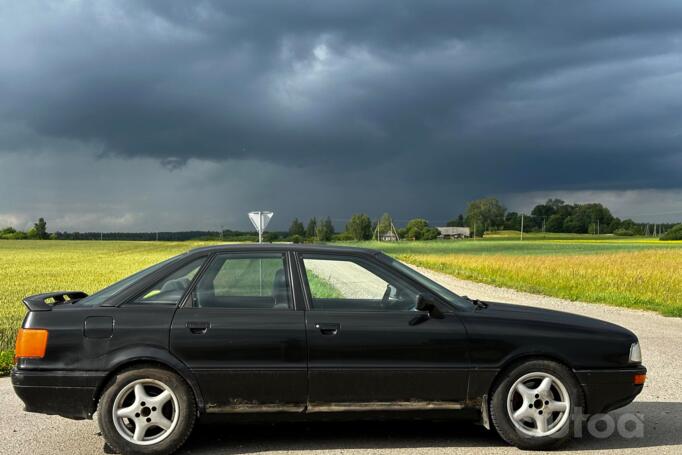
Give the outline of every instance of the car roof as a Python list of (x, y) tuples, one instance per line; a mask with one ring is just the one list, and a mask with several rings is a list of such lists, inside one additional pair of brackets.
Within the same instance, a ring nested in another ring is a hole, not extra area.
[(201, 253), (234, 252), (280, 251), (288, 251), (312, 253), (360, 254), (365, 255), (377, 255), (381, 253), (375, 249), (353, 247), (321, 244), (304, 244), (282, 243), (266, 243), (262, 244), (254, 243), (225, 243), (203, 247), (195, 248), (187, 252), (191, 254)]

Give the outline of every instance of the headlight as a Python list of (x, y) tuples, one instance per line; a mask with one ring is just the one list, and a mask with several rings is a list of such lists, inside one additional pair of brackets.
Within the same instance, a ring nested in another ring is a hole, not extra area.
[(629, 360), (632, 363), (640, 363), (642, 362), (642, 358), (640, 346), (638, 342), (636, 342), (631, 345), (630, 349)]

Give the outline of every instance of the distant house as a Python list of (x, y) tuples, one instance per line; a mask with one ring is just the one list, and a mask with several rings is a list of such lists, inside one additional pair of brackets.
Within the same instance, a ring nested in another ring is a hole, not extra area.
[(439, 238), (442, 239), (455, 239), (470, 238), (470, 228), (466, 227), (437, 227), (440, 233)]
[(379, 236), (380, 241), (398, 241), (398, 237), (393, 231), (389, 231), (384, 233)]

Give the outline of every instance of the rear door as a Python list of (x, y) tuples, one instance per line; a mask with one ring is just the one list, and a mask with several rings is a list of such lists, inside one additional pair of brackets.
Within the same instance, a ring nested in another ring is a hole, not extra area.
[(177, 310), (171, 327), (171, 351), (187, 364), (197, 377), (209, 412), (296, 411), (304, 410), (307, 396), (305, 319), (303, 311), (297, 311), (291, 284), (291, 268), (286, 252), (216, 254), (197, 281), (183, 307)]
[(309, 408), (310, 412), (321, 411), (375, 409), (450, 409), (462, 407), (466, 399), (468, 374), (467, 339), (464, 327), (454, 314), (448, 312), (443, 319), (427, 318), (425, 313), (416, 310), (416, 297), (422, 290), (373, 259), (329, 254), (301, 254), (298, 261), (302, 279), (306, 283), (308, 308), (306, 314), (309, 349)]

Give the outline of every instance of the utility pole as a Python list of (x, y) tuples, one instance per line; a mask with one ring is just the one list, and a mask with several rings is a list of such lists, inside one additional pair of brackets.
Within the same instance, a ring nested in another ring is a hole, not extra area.
[(523, 241), (524, 222), (524, 215), (522, 212), (521, 217), (521, 235), (520, 240)]
[(476, 222), (474, 222), (474, 240), (476, 240)]
[(544, 235), (545, 232), (545, 226), (546, 220), (546, 216), (543, 216), (542, 231)]
[(220, 239), (221, 243), (223, 241), (223, 237), (224, 227), (222, 224), (220, 227)]
[(601, 234), (600, 233), (600, 221), (601, 220), (597, 219), (597, 235)]
[(156, 240), (158, 243), (159, 238), (159, 234), (157, 230), (156, 235)]

